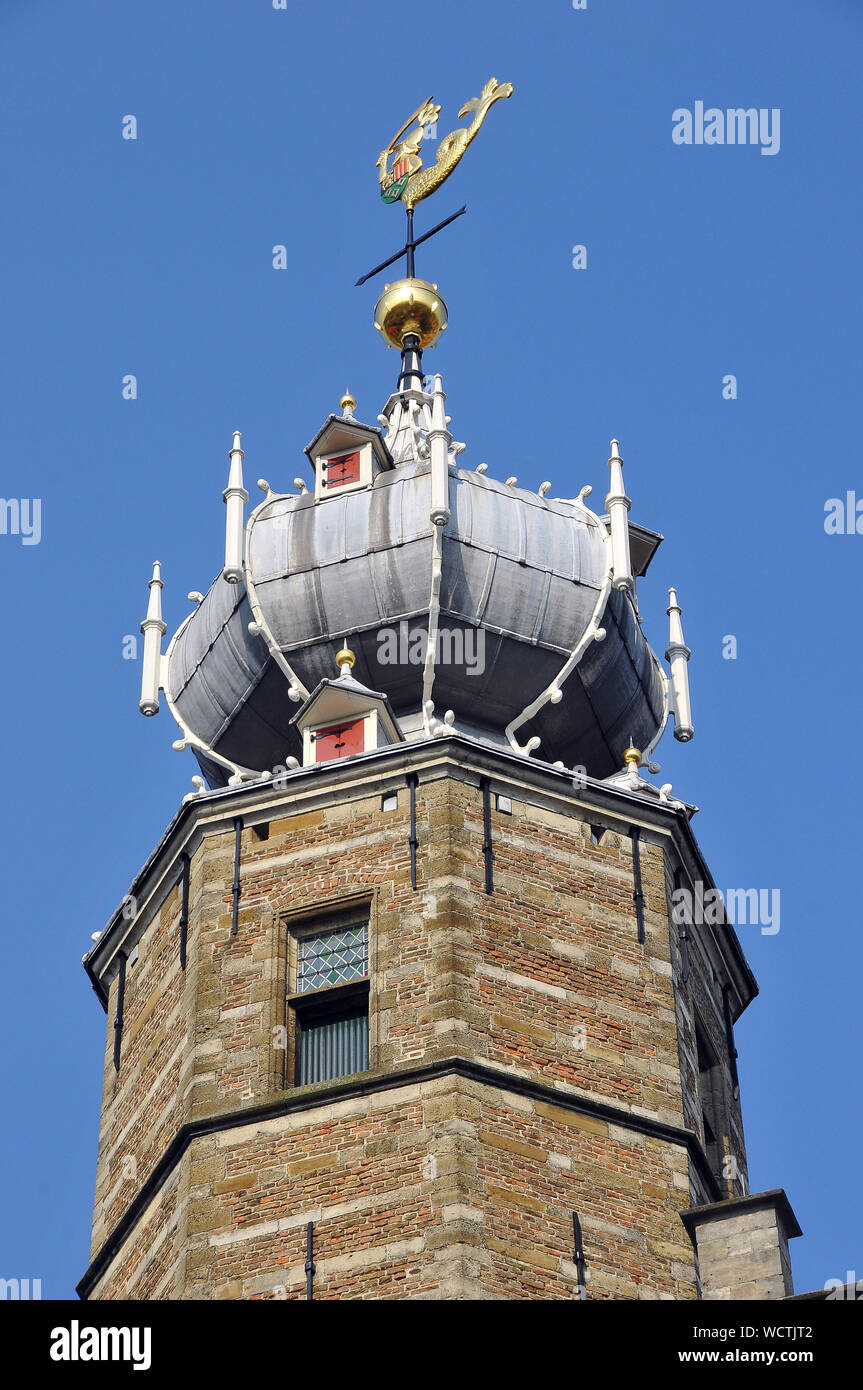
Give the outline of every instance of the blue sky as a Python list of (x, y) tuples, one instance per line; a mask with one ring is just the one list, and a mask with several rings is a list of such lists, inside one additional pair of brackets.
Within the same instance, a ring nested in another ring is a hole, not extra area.
[[(678, 585), (689, 646), (696, 739), (684, 748), (667, 738), (657, 755), (677, 793), (702, 807), (693, 826), (719, 885), (781, 890), (781, 932), (739, 931), (762, 991), (736, 1030), (752, 1190), (784, 1186), (806, 1234), (792, 1246), (798, 1291), (863, 1268), (859, 1204), (861, 976), (859, 702), (863, 663), (859, 634), (863, 535), (826, 535), (825, 501), (863, 487), (858, 438), (860, 279), (859, 83), (863, 13), (855, 0), (728, 0), (719, 8), (678, 0), (593, 0), (580, 12), (568, 0), (298, 5), (276, 12), (271, 1), (4, 0), (0, 14), (4, 75), (0, 168), (3, 190), (2, 495), (43, 501), (40, 544), (0, 534), (5, 613), (3, 886), (6, 925), (3, 1010), (5, 1212), (0, 1275), (42, 1278), (45, 1297), (68, 1297), (87, 1264), (105, 1020), (78, 962), (172, 816), (197, 766), (171, 749), (171, 719), (138, 716), (139, 663), (122, 659), (124, 635), (139, 632), (152, 559), (162, 560), (169, 633), (188, 611), (187, 590), (206, 589), (221, 564), (230, 432), (243, 430), (247, 475), (289, 490), (306, 444), (349, 385), (361, 419), (375, 421), (399, 370), (370, 325), (378, 280), (355, 290), (354, 279), (401, 243), (403, 216), (379, 202), (374, 158), (400, 122), (430, 92), (443, 107), (439, 135), (491, 74), (515, 85), (445, 188), (416, 213), (419, 232), (467, 201), (470, 213), (418, 252), (418, 273), (441, 283), (451, 327), (426, 365), (441, 372), (465, 463), (570, 497), (588, 482), (602, 505), (610, 437), (620, 438), (633, 517), (666, 537), (639, 596), (650, 641), (665, 651), (667, 585)], [(673, 144), (672, 111), (704, 106), (781, 109), (781, 149)], [(273, 245), (288, 246), (288, 269), (272, 269)], [(138, 140), (120, 138), (125, 115), (138, 118)], [(137, 376), (138, 399), (122, 399), (122, 378)], [(572, 269), (573, 245), (587, 246), (587, 269)], [(737, 400), (722, 400), (725, 375), (737, 376)], [(737, 660), (722, 659), (727, 634), (738, 638)]]

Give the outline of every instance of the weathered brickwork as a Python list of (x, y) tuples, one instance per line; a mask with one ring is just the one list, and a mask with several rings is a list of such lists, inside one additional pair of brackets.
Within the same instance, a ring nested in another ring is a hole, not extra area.
[[(591, 841), (592, 815), (573, 798), (507, 787), (513, 814), (491, 813), (494, 892), (485, 893), (482, 796), (476, 781), (440, 758), (417, 787), (417, 888), (411, 889), (409, 797), (402, 776), (397, 809), (382, 812), (380, 786), (358, 774), (310, 806), (290, 791), (258, 791), (254, 817), (242, 829), (239, 912), (233, 935), (234, 810), (205, 802), (187, 833), (191, 864), (187, 966), (180, 968), (178, 858), (167, 848), (160, 903), (137, 925), (139, 960), (127, 969), (120, 1071), (112, 1065), (117, 966), (110, 984), (104, 1090), (88, 1297), (304, 1299), (306, 1222), (314, 1221), (315, 1298), (572, 1299), (576, 1294), (571, 1213), (582, 1220), (590, 1298), (696, 1298), (695, 1256), (678, 1212), (720, 1195), (688, 1131), (703, 1138), (693, 1034), (694, 1009), (722, 1057), (725, 1043), (714, 946), (692, 947), (691, 979), (682, 985), (678, 933), (668, 917), (675, 849), (664, 822), (641, 830), (645, 942), (637, 941), (630, 807), (611, 806), (599, 844)], [(369, 912), (370, 1071), (346, 1082), (294, 1087), (290, 1039), (290, 937), (324, 911), (348, 906)], [(741, 1121), (728, 1082), (730, 1144), (745, 1174)]]
[(578, 1276), (572, 1260), (572, 1210), (579, 1210), (589, 1258), (589, 1289), (592, 1298), (694, 1298), (694, 1256), (676, 1212), (688, 1185), (686, 1154), (673, 1147), (549, 1103), (518, 1101), (500, 1089), (453, 1078), (320, 1107), (319, 1111), (248, 1126), (194, 1141), (182, 1165), (184, 1197), (172, 1183), (117, 1259), (101, 1296), (304, 1299), (306, 1222), (314, 1221), (315, 1297), (572, 1299)]
[(178, 905), (175, 895), (165, 903), (140, 945), (138, 961), (127, 968), (120, 1073), (115, 1072), (113, 1058), (118, 982), (116, 975), (110, 992), (95, 1207), (91, 1254), (97, 1249), (141, 1187), (182, 1123), (184, 1104), (184, 1079), (188, 1064), (188, 1030), (194, 1007), (177, 960)]
[[(696, 1016), (718, 1058), (728, 1058), (721, 986), (722, 964), (710, 933), (690, 926), (688, 947), (690, 967), (689, 979), (683, 982), (683, 962), (678, 925), (671, 923), (670, 938), (673, 978), (679, 982), (675, 992), (675, 1023), (679, 1053), (679, 1070), (682, 1083), (685, 1125), (696, 1132), (704, 1144), (704, 1119), (698, 1095), (698, 1062), (695, 1029)], [(739, 1196), (749, 1189), (740, 1097), (735, 1094), (730, 1068), (724, 1065), (718, 1069), (716, 1078), (721, 1096), (720, 1107), (726, 1117), (725, 1136), (727, 1140), (724, 1165), (717, 1175), (723, 1198)], [(692, 1170), (691, 1203), (696, 1206), (711, 1201), (708, 1190), (697, 1172)], [(673, 913), (673, 855), (665, 854), (665, 885), (670, 921)]]

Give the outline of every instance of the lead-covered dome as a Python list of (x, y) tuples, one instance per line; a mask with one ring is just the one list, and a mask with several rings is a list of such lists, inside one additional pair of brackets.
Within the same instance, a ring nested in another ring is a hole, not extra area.
[[(666, 718), (666, 677), (641, 632), (632, 588), (615, 587), (613, 528), (578, 499), (553, 499), (457, 466), (461, 447), (451, 441), (439, 377), (433, 393), (412, 389), (390, 398), (377, 430), (354, 420), (349, 398), (341, 416), (331, 416), (307, 450), (315, 473), (315, 490), (292, 496), (268, 492), (245, 526), (239, 562), (225, 569), (173, 639), (163, 664), (163, 684), (173, 713), (211, 783), (225, 782), (231, 774), (269, 771), (301, 752), (292, 721), (299, 701), (334, 672), (336, 651), (346, 642), (357, 656), (354, 678), (385, 696), (406, 738), (428, 736), (446, 711), (452, 711), (451, 727), (602, 778), (620, 769), (626, 745), (652, 746)], [(244, 493), (233, 468), (225, 501), (242, 511)], [(430, 628), (437, 640), (427, 659)], [(222, 577), (232, 569), (239, 583)]]

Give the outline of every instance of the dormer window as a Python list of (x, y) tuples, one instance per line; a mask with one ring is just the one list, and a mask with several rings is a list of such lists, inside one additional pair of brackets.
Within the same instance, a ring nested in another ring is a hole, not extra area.
[(351, 672), (356, 660), (354, 653), (344, 647), (337, 655), (338, 679), (321, 681), (291, 721), (301, 735), (303, 742), (303, 766), (307, 767), (357, 755), (403, 740), (403, 735), (393, 715), (385, 695), (371, 690), (353, 679)]
[(379, 473), (393, 469), (393, 461), (380, 429), (365, 425), (354, 419), (352, 409), (355, 403), (352, 397), (346, 396), (342, 402), (344, 408), (341, 416), (330, 415), (305, 451), (314, 470), (315, 480), (315, 499), (320, 501), (341, 493), (369, 487)]
[[(394, 741), (380, 718), (378, 708), (348, 712), (336, 723), (331, 722), (332, 714), (326, 723), (318, 725), (314, 718), (303, 730), (304, 752), (303, 765), (318, 764), (348, 757), (383, 746)], [(332, 681), (331, 690), (338, 684)], [(330, 713), (325, 708), (321, 713)]]

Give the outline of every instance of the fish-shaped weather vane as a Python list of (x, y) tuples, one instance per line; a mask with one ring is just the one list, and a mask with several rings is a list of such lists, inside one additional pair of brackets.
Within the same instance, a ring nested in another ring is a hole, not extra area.
[(453, 130), (439, 142), (434, 164), (424, 168), (419, 151), (426, 127), (436, 122), (442, 108), (429, 97), (406, 121), (389, 144), (379, 155), (376, 163), (383, 201), (390, 203), (399, 201), (411, 212), (418, 202), (432, 194), (450, 175), (477, 134), (493, 104), (512, 95), (513, 87), (510, 82), (500, 84), (492, 77), (483, 87), (481, 95), (466, 102), (458, 113), (460, 120), (472, 112), (473, 118), (469, 125)]
[(414, 255), (416, 247), (434, 235), (466, 212), (465, 205), (420, 237), (414, 238), (413, 219), (416, 204), (437, 190), (458, 164), (468, 146), (475, 137), (495, 101), (512, 96), (513, 88), (510, 82), (499, 84), (493, 76), (483, 87), (481, 95), (466, 102), (458, 113), (460, 119), (472, 112), (473, 118), (470, 123), (451, 132), (439, 142), (434, 163), (425, 169), (419, 151), (427, 126), (436, 124), (441, 108), (431, 97), (424, 101), (402, 126), (376, 160), (382, 200), (386, 203), (402, 202), (407, 218), (407, 237), (404, 247), (368, 272), (356, 282), (358, 286), (405, 255), (407, 259), (407, 277), (414, 277)]

